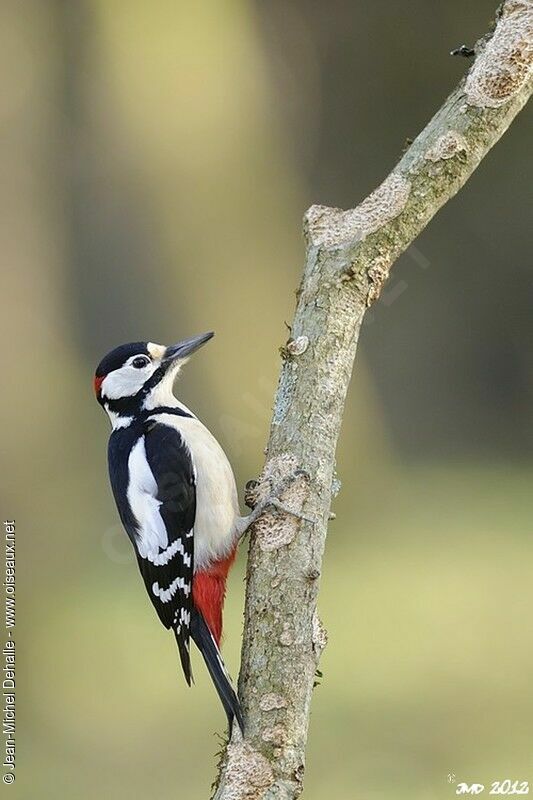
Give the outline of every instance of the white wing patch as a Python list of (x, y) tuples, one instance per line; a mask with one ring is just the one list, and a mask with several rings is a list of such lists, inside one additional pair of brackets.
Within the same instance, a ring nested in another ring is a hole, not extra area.
[(153, 555), (154, 554), (148, 554), (148, 558), (153, 565), (158, 566), (165, 566), (175, 554), (179, 552), (181, 554), (184, 565), (190, 568), (191, 564), (191, 555), (185, 551), (181, 538), (178, 538), (166, 549), (162, 553)]
[(177, 609), (174, 615), (174, 624), (176, 628), (176, 631), (179, 635), (181, 632), (182, 624), (184, 624), (188, 630), (190, 623), (190, 612), (181, 607), (182, 608)]
[(161, 602), (165, 603), (170, 601), (178, 589), (181, 589), (187, 598), (191, 588), (188, 582), (182, 577), (177, 577), (170, 585), (167, 589), (161, 589), (156, 581), (152, 586), (152, 593), (161, 600)]
[(157, 498), (158, 487), (147, 460), (145, 446), (144, 436), (142, 436), (131, 450), (128, 463), (130, 479), (127, 491), (127, 497), (131, 510), (137, 521), (137, 549), (140, 556), (148, 559), (155, 564), (155, 559), (164, 555), (159, 556), (159, 549), (165, 550), (169, 547), (167, 532), (159, 511), (161, 503)]

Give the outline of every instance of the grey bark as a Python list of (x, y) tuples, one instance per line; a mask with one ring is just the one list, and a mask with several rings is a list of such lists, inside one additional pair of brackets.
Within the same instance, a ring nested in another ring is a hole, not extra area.
[(376, 300), (394, 262), (440, 209), (462, 186), (524, 105), (533, 90), (532, 71), (533, 1), (509, 0), (500, 6), (495, 30), (477, 44), (475, 60), (468, 74), (413, 143), (383, 183), (356, 208), (346, 211), (314, 205), (305, 215), (306, 258), (290, 340), (282, 349), (283, 364), (277, 391), (265, 466), (257, 493), (261, 497), (298, 467), (306, 471), (282, 494), (283, 503), (317, 520), (315, 525), (275, 511), (264, 515), (255, 525), (250, 539), (242, 659), (239, 688), (247, 725), (244, 741), (236, 729), (221, 762), (215, 800), (291, 800), (302, 792), (309, 713), (315, 673), (327, 636), (317, 617), (317, 598), (334, 480), (335, 450), (364, 311)]

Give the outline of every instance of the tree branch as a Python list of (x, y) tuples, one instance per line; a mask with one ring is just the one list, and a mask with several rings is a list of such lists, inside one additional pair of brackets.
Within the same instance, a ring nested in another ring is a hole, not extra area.
[(261, 517), (251, 535), (248, 565), (244, 635), (239, 690), (247, 723), (244, 742), (236, 729), (222, 762), (215, 800), (288, 800), (301, 794), (311, 697), (317, 664), (327, 638), (315, 612), (334, 479), (335, 451), (360, 329), (366, 309), (376, 300), (395, 260), (413, 241), (445, 202), (455, 195), (522, 108), (531, 94), (533, 3), (529, 0), (507, 0), (500, 8), (495, 31), (477, 44), (475, 60), (468, 74), (414, 142), (384, 182), (357, 207), (348, 211), (314, 205), (305, 215), (306, 257), (291, 338), (282, 351), (283, 361), (264, 468), (257, 494), (264, 497), (270, 481), (275, 485), (299, 467), (306, 471), (282, 495), (283, 503), (317, 520), (315, 526), (275, 510)]

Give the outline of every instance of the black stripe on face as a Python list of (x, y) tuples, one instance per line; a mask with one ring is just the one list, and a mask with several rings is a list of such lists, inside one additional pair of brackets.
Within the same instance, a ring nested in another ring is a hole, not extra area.
[(155, 371), (135, 395), (112, 399), (104, 396), (103, 401), (109, 410), (122, 416), (130, 416), (141, 417), (143, 413), (142, 405), (146, 397), (162, 378), (164, 373), (158, 367)]

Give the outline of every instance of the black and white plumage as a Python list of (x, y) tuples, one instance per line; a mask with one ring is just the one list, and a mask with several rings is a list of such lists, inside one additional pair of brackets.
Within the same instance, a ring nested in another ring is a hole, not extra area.
[(174, 631), (186, 680), (190, 685), (191, 677), (189, 642), (194, 552), (193, 530), (196, 508), (196, 493), (193, 463), (185, 444), (176, 430), (149, 417), (113, 431), (109, 441), (108, 456), (111, 485), (121, 520), (135, 548), (139, 567), (148, 593), (162, 623)]
[(195, 416), (173, 396), (172, 388), (177, 372), (188, 356), (213, 335), (208, 334), (185, 341), (170, 348), (146, 342), (137, 342), (117, 348), (103, 359), (96, 371), (95, 390), (99, 401), (107, 411), (113, 426), (108, 449), (109, 474), (113, 493), (122, 523), (134, 547), (146, 589), (163, 625), (174, 632), (185, 677), (189, 685), (192, 678), (189, 645), (191, 636), (200, 649), (231, 724), (233, 717), (243, 727), (240, 705), (225, 669), (219, 649), (222, 607), (227, 572), (233, 560), (241, 528), (234, 477), (228, 461), (218, 442)]

